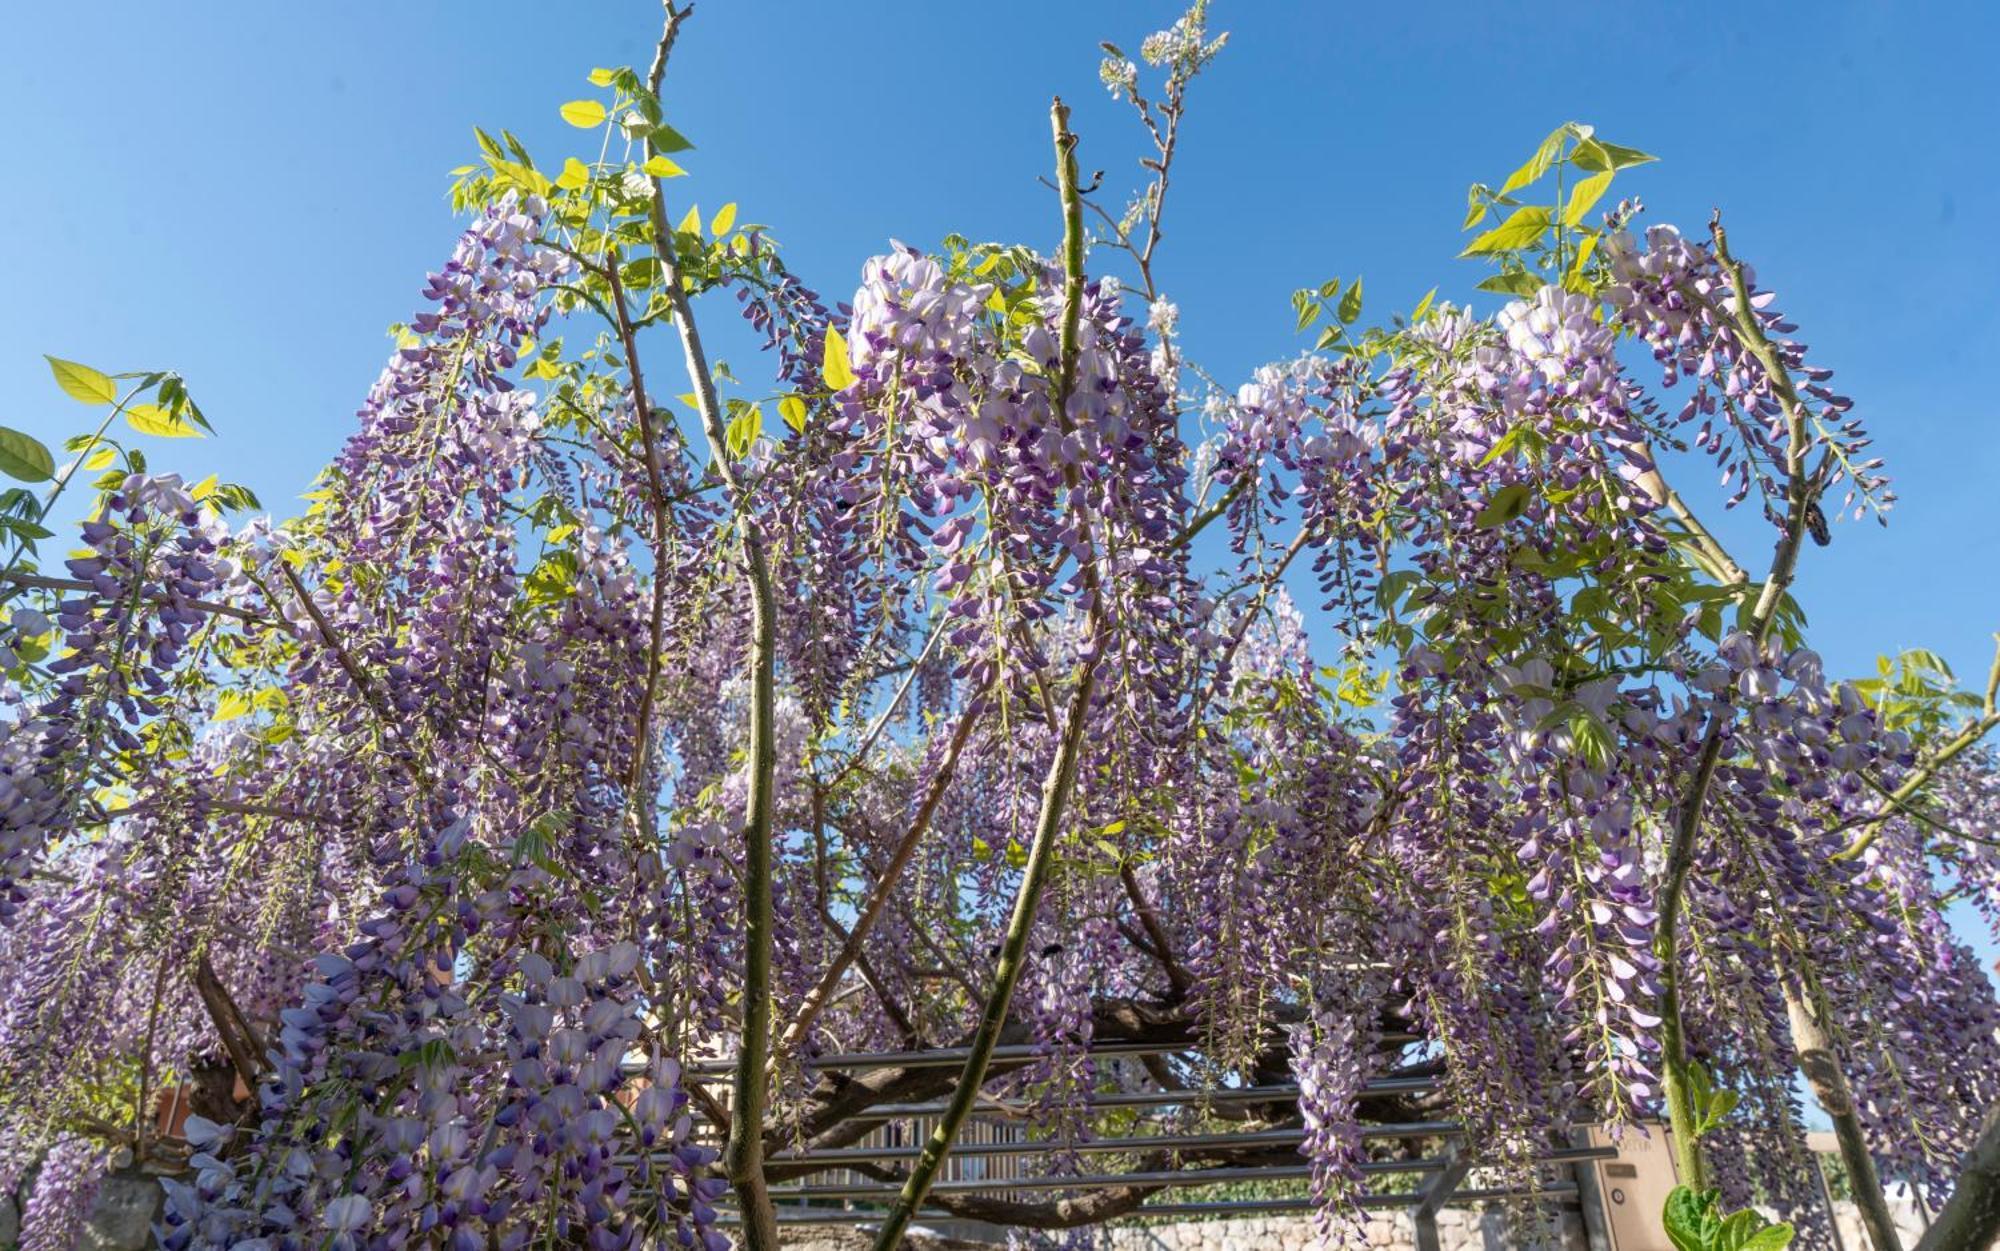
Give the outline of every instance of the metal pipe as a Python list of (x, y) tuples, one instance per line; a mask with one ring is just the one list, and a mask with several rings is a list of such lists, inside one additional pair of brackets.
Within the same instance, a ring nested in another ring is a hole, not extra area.
[[(1233, 1166), (1210, 1169), (1164, 1170), (1001, 1179), (985, 1178), (959, 1178), (935, 1182), (931, 1189), (936, 1193), (973, 1192), (1000, 1190), (1057, 1190), (1120, 1186), (1155, 1186), (1165, 1188), (1188, 1188), (1247, 1181), (1304, 1179), (1312, 1176), (1312, 1165)], [(819, 1200), (893, 1198), (900, 1188), (886, 1183), (859, 1183), (848, 1185), (775, 1187), (769, 1192), (774, 1200)], [(1407, 1161), (1367, 1161), (1358, 1166), (1362, 1172), (1388, 1174), (1430, 1172), (1444, 1167), (1444, 1162), (1436, 1158)]]
[[(1082, 1153), (1135, 1152), (1157, 1150), (1233, 1149), (1264, 1146), (1289, 1146), (1303, 1141), (1304, 1131), (1300, 1129), (1278, 1129), (1262, 1131), (1143, 1135), (1073, 1141), (1054, 1140), (962, 1143), (954, 1148), (953, 1156), (1031, 1155), (1058, 1149)], [(772, 1163), (830, 1166), (855, 1162), (891, 1161), (917, 1157), (919, 1147), (869, 1147), (865, 1146), (803, 1152), (780, 1152), (770, 1157)], [(1387, 1139), (1458, 1135), (1463, 1130), (1456, 1123), (1439, 1121), (1363, 1127), (1360, 1135), (1365, 1139)]]
[[(1298, 1089), (1295, 1084), (1218, 1088), (1210, 1090), (1107, 1092), (1095, 1094), (1090, 1102), (1094, 1108), (1182, 1106), (1222, 1103), (1289, 1102), (1297, 1099)], [(939, 1114), (946, 1106), (945, 1100), (917, 1103), (876, 1105), (845, 1118), (847, 1122), (890, 1119)], [(1360, 1097), (1429, 1092), (1437, 1087), (1437, 1078), (1385, 1078), (1364, 1084)], [(985, 1101), (982, 1109), (1028, 1115), (1038, 1110), (1030, 1104), (993, 1098)]]
[[(805, 1065), (816, 1070), (846, 1070), (891, 1067), (914, 1068), (953, 1067), (963, 1063), (969, 1054), (968, 1047), (862, 1053), (845, 1053), (812, 1058)], [(1084, 1049), (1093, 1059), (1173, 1054), (1200, 1051), (1203, 1044), (1197, 1039), (1170, 1042), (1118, 1040), (1091, 1044)], [(999, 1045), (992, 1056), (993, 1062), (1034, 1060), (1053, 1054), (1050, 1048), (1035, 1044)], [(733, 1072), (733, 1061), (715, 1060), (688, 1064), (683, 1073), (696, 1077), (724, 1076)], [(1421, 1036), (1410, 1033), (1383, 1034), (1379, 1041), (1389, 1044), (1406, 1044), (1420, 1040)]]
[[(1196, 1202), (1147, 1205), (1113, 1220), (1174, 1216), (1221, 1216), (1267, 1212), (1308, 1211), (1316, 1205), (1312, 1199), (1301, 1197)], [(805, 1224), (818, 1223), (866, 1226), (880, 1220), (876, 1213), (846, 1209), (779, 1206), (776, 1210), (780, 1223)], [(1458, 1202), (1541, 1198), (1572, 1199), (1578, 1189), (1571, 1183), (1557, 1183), (1537, 1189), (1505, 1188), (1460, 1191), (1453, 1201)], [(1353, 1203), (1365, 1208), (1406, 1208), (1414, 1205), (1420, 1195), (1365, 1193), (1354, 1197)], [(918, 1214), (922, 1221), (945, 1221), (960, 1219), (943, 1210), (928, 1209)], [(717, 1214), (719, 1223), (735, 1223), (736, 1213), (725, 1209)]]

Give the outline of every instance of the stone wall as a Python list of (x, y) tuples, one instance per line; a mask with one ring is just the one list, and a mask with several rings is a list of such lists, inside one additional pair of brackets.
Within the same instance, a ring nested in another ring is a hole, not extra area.
[[(1310, 1251), (1318, 1246), (1310, 1216), (1275, 1214), (1231, 1219), (1128, 1225), (1111, 1230), (1101, 1245), (1109, 1251)], [(114, 1174), (104, 1181), (93, 1218), (78, 1251), (141, 1251), (151, 1244), (150, 1228), (158, 1214), (160, 1193), (154, 1179), (142, 1175)], [(1589, 1246), (1580, 1216), (1567, 1211), (1554, 1238), (1524, 1239), (1499, 1211), (1447, 1209), (1438, 1216), (1440, 1251), (1584, 1251)], [(1374, 1251), (1415, 1251), (1415, 1235), (1411, 1215), (1399, 1211), (1370, 1213), (1365, 1232), (1365, 1245)], [(865, 1251), (869, 1239), (843, 1230), (796, 1230), (786, 1242), (800, 1251)], [(1837, 1228), (1845, 1251), (1867, 1251), (1868, 1244), (1853, 1203), (1835, 1203)], [(1926, 1223), (1912, 1199), (1892, 1199), (1891, 1204), (1904, 1248), (1915, 1246)], [(18, 1210), (13, 1198), (0, 1197), (0, 1249), (12, 1248), (18, 1239)], [(976, 1244), (951, 1240), (917, 1239), (925, 1251), (956, 1251)]]
[[(76, 1251), (140, 1251), (152, 1245), (151, 1228), (158, 1215), (163, 1197), (156, 1178), (145, 1174), (113, 1173), (102, 1180), (91, 1221), (86, 1226)], [(0, 1197), (0, 1248), (13, 1248), (18, 1240), (19, 1210), (17, 1197)]]
[[(1222, 1220), (1191, 1221), (1124, 1227), (1113, 1230), (1108, 1240), (1109, 1251), (1309, 1251), (1320, 1246), (1310, 1215), (1275, 1214)], [(1581, 1219), (1573, 1213), (1563, 1214), (1561, 1227), (1544, 1239), (1525, 1237), (1510, 1227), (1500, 1212), (1448, 1209), (1439, 1214), (1437, 1224), (1441, 1251), (1584, 1251), (1587, 1245)], [(1382, 1251), (1413, 1251), (1416, 1244), (1413, 1218), (1405, 1211), (1370, 1212), (1365, 1229), (1365, 1245)]]

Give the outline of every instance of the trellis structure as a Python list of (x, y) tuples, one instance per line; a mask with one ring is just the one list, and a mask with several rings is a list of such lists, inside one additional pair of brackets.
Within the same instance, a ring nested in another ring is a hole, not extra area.
[[(1155, 1088), (1101, 1090), (1090, 1100), (1091, 1117), (1118, 1112), (1134, 1119), (1104, 1136), (1035, 1137), (1034, 1105), (996, 1094), (963, 1131), (919, 1218), (933, 1223), (970, 1220), (1056, 1229), (1144, 1217), (1207, 1217), (1310, 1210), (1314, 1202), (1300, 1192), (1188, 1200), (1175, 1197), (1187, 1191), (1234, 1185), (1296, 1190), (1313, 1172), (1298, 1150), (1306, 1138), (1294, 1080), (1269, 1080), (1177, 1088), (1161, 1080), (1173, 1059), (1200, 1053), (1198, 1041), (1181, 1039), (1109, 1039), (1083, 1049), (1094, 1064), (1138, 1063)], [(1361, 1107), (1378, 1114), (1360, 1130), (1364, 1143), (1400, 1145), (1397, 1155), (1371, 1154), (1359, 1167), (1369, 1184), (1353, 1201), (1360, 1207), (1408, 1209), (1420, 1251), (1436, 1251), (1438, 1214), (1450, 1204), (1509, 1200), (1577, 1204), (1580, 1187), (1574, 1177), (1537, 1177), (1531, 1185), (1468, 1186), (1478, 1154), (1460, 1124), (1421, 1115), (1440, 1083), (1436, 1063), (1419, 1061), (1364, 1084)], [(897, 1199), (906, 1166), (915, 1162), (946, 1104), (950, 1084), (924, 1099), (855, 1099), (852, 1108), (808, 1139), (774, 1149), (768, 1160), (777, 1219), (790, 1224), (868, 1224)], [(843, 1090), (893, 1091), (913, 1074), (954, 1074), (967, 1055), (962, 1047), (820, 1056), (812, 1064), (832, 1100)], [(1617, 1155), (1615, 1147), (1579, 1146), (1544, 1152), (1533, 1161), (1537, 1174)], [(1016, 1074), (1049, 1052), (1030, 1043), (999, 1047), (988, 1079)], [(727, 1083), (728, 1064), (696, 1065), (688, 1075), (698, 1087)], [(1406, 1032), (1382, 1035), (1384, 1049), (1398, 1050), (1422, 1040)], [(1058, 1152), (1067, 1159), (1065, 1170), (1046, 1167)], [(1222, 1117), (1242, 1127), (1215, 1128)]]

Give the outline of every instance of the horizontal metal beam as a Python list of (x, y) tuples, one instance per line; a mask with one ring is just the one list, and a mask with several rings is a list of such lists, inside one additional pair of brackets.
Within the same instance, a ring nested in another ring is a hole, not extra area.
[[(1304, 1140), (1303, 1129), (1277, 1129), (1261, 1131), (1142, 1135), (1079, 1140), (1025, 1140), (1006, 1142), (963, 1142), (952, 1148), (952, 1158), (1042, 1154), (1056, 1150), (1087, 1154), (1120, 1152), (1222, 1150), (1294, 1145)], [(772, 1163), (832, 1166), (854, 1162), (889, 1161), (919, 1158), (922, 1148), (914, 1146), (853, 1147), (803, 1152), (781, 1152), (768, 1157)], [(1454, 1122), (1436, 1121), (1361, 1127), (1361, 1138), (1378, 1140), (1455, 1136), (1463, 1130)]]
[[(937, 1193), (990, 1191), (1086, 1189), (1115, 1186), (1155, 1186), (1165, 1188), (1188, 1188), (1247, 1181), (1293, 1180), (1311, 1177), (1313, 1169), (1310, 1164), (1232, 1166), (1208, 1169), (1184, 1169), (1007, 1178), (957, 1178), (934, 1183), (931, 1189)], [(885, 1183), (857, 1183), (849, 1185), (774, 1187), (770, 1191), (771, 1200), (893, 1199), (900, 1191), (896, 1185)], [(1404, 1161), (1366, 1161), (1356, 1166), (1366, 1174), (1406, 1174), (1436, 1171), (1445, 1165), (1439, 1158)]]
[[(914, 1068), (959, 1067), (970, 1055), (969, 1048), (957, 1047), (914, 1050), (831, 1054), (804, 1061), (811, 1068), (823, 1070), (850, 1070), (891, 1067)], [(1203, 1050), (1199, 1039), (1172, 1042), (1117, 1040), (1090, 1044), (1083, 1049), (1093, 1059), (1176, 1054)], [(991, 1057), (993, 1062), (1029, 1061), (1051, 1054), (1051, 1049), (1035, 1043), (998, 1046)], [(718, 1077), (734, 1075), (734, 1060), (719, 1059), (686, 1065), (684, 1072), (697, 1077)], [(1409, 1033), (1390, 1033), (1379, 1036), (1382, 1043), (1402, 1045), (1422, 1040), (1420, 1035)]]
[[(1194, 1188), (1245, 1181), (1277, 1181), (1310, 1178), (1312, 1166), (1301, 1164), (1044, 1176), (1021, 1178), (955, 1178), (933, 1184), (936, 1193), (1086, 1189), (1119, 1186), (1151, 1186), (1163, 1188)], [(1400, 1205), (1415, 1208), (1420, 1215), (1435, 1213), (1451, 1203), (1514, 1195), (1517, 1189), (1459, 1190), (1457, 1184), (1472, 1167), (1464, 1158), (1437, 1157), (1403, 1161), (1364, 1161), (1357, 1166), (1362, 1173), (1391, 1176), (1433, 1171), (1439, 1174), (1430, 1186), (1400, 1197)], [(894, 1201), (900, 1190), (893, 1182), (861, 1182), (854, 1184), (780, 1187), (770, 1190), (772, 1201)], [(1569, 1148), (1537, 1158), (1537, 1164), (1558, 1164), (1615, 1157), (1615, 1148)], [(1570, 1183), (1554, 1183), (1533, 1193), (1566, 1193), (1576, 1188)]]
[[(1244, 1087), (1221, 1087), (1208, 1090), (1113, 1092), (1095, 1093), (1090, 1100), (1092, 1108), (1186, 1106), (1225, 1103), (1290, 1102), (1298, 1097), (1298, 1086), (1291, 1084)], [(918, 1103), (876, 1105), (843, 1118), (844, 1123), (941, 1114), (949, 1101), (938, 1100)], [(1430, 1092), (1438, 1086), (1437, 1078), (1383, 1078), (1363, 1084), (1359, 1094), (1361, 1098)], [(1031, 1115), (1038, 1109), (1021, 1101), (989, 1099), (974, 1108), (974, 1116), (983, 1110)]]
[[(1145, 1205), (1112, 1220), (1182, 1216), (1225, 1216), (1257, 1213), (1310, 1211), (1315, 1205), (1311, 1198), (1297, 1197), (1154, 1204)], [(880, 1221), (879, 1214), (869, 1211), (823, 1207), (779, 1206), (774, 1209), (780, 1224), (846, 1224), (867, 1227)], [(1502, 1188), (1461, 1191), (1453, 1201), (1499, 1201), (1531, 1198), (1570, 1200), (1578, 1193), (1575, 1184), (1556, 1183), (1536, 1189)], [(1354, 1204), (1369, 1209), (1409, 1208), (1421, 1195), (1366, 1193), (1354, 1197)], [(960, 1219), (940, 1209), (925, 1209), (916, 1218), (923, 1222)], [(721, 1223), (736, 1223), (739, 1215), (731, 1209), (717, 1213)]]

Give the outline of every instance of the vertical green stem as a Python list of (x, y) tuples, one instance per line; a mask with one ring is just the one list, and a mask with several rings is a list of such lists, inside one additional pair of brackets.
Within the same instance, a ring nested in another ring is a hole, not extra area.
[[(1726, 696), (1711, 717), (1695, 772), (1677, 811), (1660, 908), (1656, 952), (1661, 960), (1660, 1003), (1664, 1096), (1683, 1183), (1698, 1190), (1707, 1188), (1708, 1175), (1698, 1138), (1682, 1012), (1679, 927), (1687, 883), (1693, 866), (1705, 803), (1717, 769), (1727, 720), (1736, 713)], [(1719, 219), (1712, 226), (1716, 254), (1732, 283), (1732, 319), (1741, 342), (1762, 368), (1786, 418), (1786, 519), (1770, 568), (1746, 623), (1747, 631), (1760, 647), (1769, 637), (1785, 595), (1793, 580), (1817, 477), (1806, 464), (1809, 423), (1806, 408), (1750, 303), (1750, 290), (1741, 266), (1731, 255)]]
[[(651, 188), (649, 218), (672, 323), (679, 336), (714, 471), (721, 478), (736, 509), (745, 584), (750, 600), (750, 647), (746, 666), (752, 687), (747, 767), (751, 782), (744, 823), (744, 962), (740, 1034), (724, 1163), (741, 1211), (743, 1244), (747, 1251), (776, 1251), (780, 1244), (764, 1167), (763, 1126), (768, 1100), (766, 1066), (771, 1030), (771, 971), (773, 938), (772, 845), (774, 829), (775, 711), (775, 599), (767, 556), (754, 518), (748, 515), (748, 486), (728, 453), (726, 428), (665, 210), (663, 185), (654, 177)], [(667, 1), (665, 27), (647, 80), (656, 99), (678, 27), (692, 9)], [(656, 151), (649, 135), (645, 155)]]
[[(979, 1099), (982, 1084), (1005, 1025), (1014, 991), (1025, 963), (1030, 933), (1077, 776), (1102, 644), (1099, 638), (1101, 603), (1094, 562), (1086, 555), (1082, 576), (1091, 607), (1085, 620), (1086, 646), (1056, 752), (1044, 781), (1036, 829), (980, 1022), (949, 1103), (876, 1238), (874, 1251), (895, 1251), (946, 1160), (957, 1135)], [(1077, 361), (1083, 280), (1082, 210), (1075, 157), (1076, 138), (1067, 128), (1068, 110), (1058, 97), (1051, 114), (1064, 219), (1063, 257), (1065, 281), (1056, 400), (1057, 419), (1067, 428), (1067, 405)], [(1077, 483), (1073, 468), (1065, 474), (1071, 488)]]

